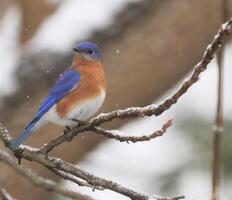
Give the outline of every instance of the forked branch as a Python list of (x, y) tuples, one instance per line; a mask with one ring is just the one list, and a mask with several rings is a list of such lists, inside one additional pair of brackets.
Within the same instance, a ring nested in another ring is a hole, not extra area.
[(43, 153), (47, 153), (54, 149), (55, 147), (59, 145), (65, 141), (69, 141), (73, 139), (78, 133), (86, 131), (93, 130), (93, 127), (96, 127), (106, 122), (112, 121), (114, 119), (134, 118), (136, 117), (153, 116), (151, 115), (160, 116), (163, 112), (167, 110), (178, 101), (181, 96), (186, 93), (191, 86), (198, 81), (200, 74), (207, 69), (208, 64), (212, 61), (217, 51), (217, 50), (221, 48), (222, 44), (226, 37), (225, 36), (229, 35), (231, 32), (232, 18), (222, 25), (210, 44), (207, 47), (204, 53), (201, 61), (195, 66), (192, 75), (188, 79), (183, 82), (181, 86), (173, 95), (162, 102), (158, 106), (154, 104), (143, 107), (135, 107), (127, 108), (123, 110), (117, 110), (107, 113), (103, 113), (92, 119), (86, 124), (75, 127), (74, 128), (52, 140), (46, 145), (41, 149)]

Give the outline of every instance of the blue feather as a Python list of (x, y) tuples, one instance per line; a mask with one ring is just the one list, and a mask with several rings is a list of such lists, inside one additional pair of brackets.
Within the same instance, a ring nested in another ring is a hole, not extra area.
[(38, 122), (38, 119), (34, 118), (36, 119), (33, 119), (31, 123), (29, 123), (31, 124), (26, 127), (28, 128), (25, 128), (24, 132), (18, 137), (12, 145), (11, 147), (15, 150), (17, 148), (33, 133), (33, 129), (34, 125)]
[(23, 133), (19, 136), (13, 144), (12, 147), (14, 149), (18, 148), (34, 131), (35, 130), (33, 130), (36, 124), (46, 112), (62, 99), (69, 93), (73, 91), (78, 85), (80, 81), (80, 72), (72, 68), (69, 68), (62, 74), (51, 90), (49, 94), (45, 100), (44, 100), (35, 116), (25, 129)]

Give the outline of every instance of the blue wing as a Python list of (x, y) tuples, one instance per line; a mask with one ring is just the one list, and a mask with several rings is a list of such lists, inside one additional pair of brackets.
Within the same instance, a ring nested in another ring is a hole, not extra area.
[(80, 81), (80, 72), (72, 68), (69, 68), (63, 73), (55, 84), (52, 88), (49, 94), (43, 102), (40, 107), (34, 118), (25, 129), (24, 131), (14, 143), (12, 146), (14, 149), (18, 147), (22, 144), (24, 140), (30, 136), (33, 132), (33, 128), (35, 125), (44, 114), (53, 106), (57, 103), (69, 93), (75, 89), (78, 85)]
[(41, 106), (36, 114), (36, 117), (42, 117), (51, 107), (57, 103), (69, 93), (75, 89), (80, 81), (80, 72), (72, 68), (70, 68), (63, 73), (58, 80), (51, 90), (49, 94), (45, 100), (43, 102)]

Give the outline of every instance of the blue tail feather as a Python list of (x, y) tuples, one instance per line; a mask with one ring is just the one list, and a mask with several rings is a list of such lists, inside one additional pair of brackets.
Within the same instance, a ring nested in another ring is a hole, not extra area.
[(24, 131), (15, 141), (12, 145), (11, 147), (15, 150), (17, 148), (34, 132), (34, 127), (36, 124), (41, 118), (55, 103), (55, 99), (50, 97), (44, 102), (44, 104), (43, 105), (36, 114), (35, 118), (28, 124), (24, 130)]
[(35, 125), (38, 121), (40, 119), (36, 118), (32, 120), (30, 124), (26, 127), (24, 131), (14, 142), (11, 147), (12, 147), (13, 151), (14, 150), (20, 146), (34, 131), (34, 129), (33, 129)]

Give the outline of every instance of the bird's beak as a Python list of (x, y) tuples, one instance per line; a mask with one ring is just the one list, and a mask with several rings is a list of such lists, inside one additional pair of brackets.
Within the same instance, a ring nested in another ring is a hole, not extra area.
[(81, 53), (80, 49), (76, 48), (73, 48), (74, 51), (78, 53)]

